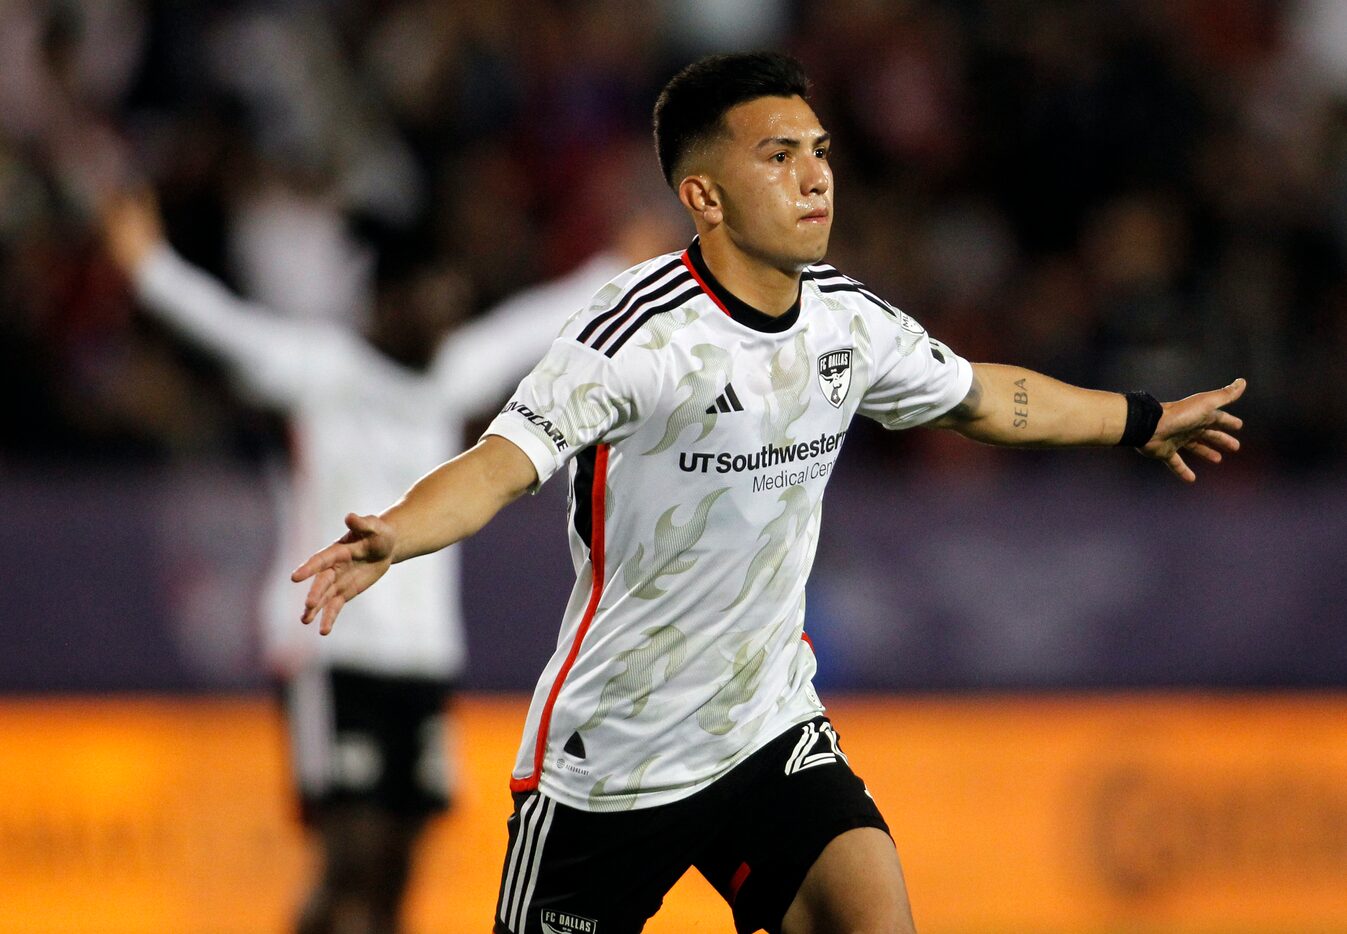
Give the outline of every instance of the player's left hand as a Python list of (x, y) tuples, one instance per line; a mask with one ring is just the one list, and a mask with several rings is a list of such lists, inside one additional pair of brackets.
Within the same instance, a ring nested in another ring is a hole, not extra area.
[(1189, 452), (1213, 464), (1221, 462), (1225, 454), (1232, 454), (1240, 449), (1240, 442), (1230, 433), (1242, 429), (1243, 421), (1223, 409), (1241, 397), (1248, 383), (1241, 377), (1222, 389), (1199, 393), (1162, 405), (1163, 412), (1152, 439), (1138, 450), (1146, 456), (1162, 461), (1181, 480), (1191, 483), (1196, 481), (1196, 475), (1183, 459), (1182, 452)]

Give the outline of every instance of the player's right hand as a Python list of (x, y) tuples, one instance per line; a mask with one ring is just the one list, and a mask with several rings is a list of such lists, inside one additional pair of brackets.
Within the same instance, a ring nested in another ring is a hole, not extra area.
[(310, 624), (321, 614), (320, 634), (330, 634), (337, 617), (345, 604), (378, 580), (391, 566), (396, 537), (392, 525), (380, 517), (371, 515), (361, 516), (351, 513), (346, 516), (347, 533), (335, 542), (313, 555), (291, 574), (291, 580), (298, 583), (312, 578), (301, 619), (304, 624)]

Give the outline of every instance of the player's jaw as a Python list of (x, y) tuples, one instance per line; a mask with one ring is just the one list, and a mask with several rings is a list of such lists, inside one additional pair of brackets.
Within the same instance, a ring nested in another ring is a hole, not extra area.
[(758, 262), (791, 274), (798, 274), (804, 267), (822, 260), (827, 251), (831, 230), (832, 208), (829, 202), (798, 202), (793, 200), (768, 197), (750, 197), (737, 204), (734, 198), (726, 197), (726, 221), (727, 231), (738, 252)]

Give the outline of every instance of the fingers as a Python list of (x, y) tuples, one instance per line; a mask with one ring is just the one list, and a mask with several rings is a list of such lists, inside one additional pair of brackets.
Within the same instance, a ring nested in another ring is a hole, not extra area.
[(1180, 479), (1188, 483), (1192, 483), (1196, 481), (1196, 475), (1186, 464), (1178, 452), (1174, 452), (1166, 461), (1167, 467)]
[(315, 577), (306, 595), (301, 621), (306, 625), (311, 623), (317, 616), (332, 592), (336, 579), (336, 573), (330, 569), (319, 572)]
[(345, 599), (339, 595), (337, 595), (325, 605), (320, 628), (320, 634), (324, 636), (329, 635), (341, 610), (345, 604)]
[(1222, 407), (1233, 403), (1243, 395), (1247, 386), (1247, 381), (1240, 377), (1224, 388), (1193, 395), (1167, 406), (1157, 436), (1143, 450), (1148, 456), (1164, 460), (1169, 470), (1186, 483), (1196, 482), (1196, 476), (1177, 450), (1171, 450), (1171, 444), (1212, 464), (1221, 463), (1224, 456), (1239, 451), (1242, 444), (1231, 433), (1243, 428), (1243, 420), (1225, 411)]
[(351, 547), (341, 542), (337, 542), (314, 554), (299, 567), (294, 570), (291, 575), (292, 582), (299, 583), (319, 573), (335, 566), (338, 562), (352, 560), (354, 556)]
[(1208, 446), (1199, 442), (1194, 441), (1189, 443), (1185, 449), (1211, 463), (1216, 464), (1221, 462), (1222, 458), (1222, 454)]
[(1243, 395), (1248, 383), (1241, 377), (1222, 389), (1205, 394), (1215, 405), (1210, 416), (1210, 424), (1228, 430), (1239, 430), (1244, 426), (1241, 419), (1223, 410), (1223, 408), (1239, 399)]
[(369, 555), (368, 539), (380, 531), (373, 523), (379, 522), (378, 517), (349, 514), (346, 519), (349, 531), (337, 541), (313, 555), (291, 573), (291, 581), (298, 583), (340, 563), (361, 561)]
[(1177, 420), (1188, 425), (1203, 424), (1218, 427), (1231, 432), (1243, 428), (1243, 420), (1223, 410), (1227, 406), (1239, 399), (1243, 394), (1247, 386), (1246, 381), (1241, 377), (1224, 388), (1195, 394), (1187, 397), (1174, 406), (1185, 413)]
[[(1221, 463), (1225, 453), (1233, 453), (1241, 449), (1239, 440), (1224, 432), (1213, 429), (1203, 429), (1181, 445), (1182, 450), (1189, 452), (1212, 464)], [(1167, 466), (1177, 477), (1186, 482), (1191, 483), (1196, 481), (1196, 475), (1186, 463), (1177, 450), (1164, 459)]]
[(1198, 441), (1226, 453), (1234, 453), (1240, 449), (1241, 444), (1238, 439), (1222, 431), (1211, 429), (1204, 429), (1194, 440), (1194, 444)]
[(290, 576), (291, 581), (295, 583), (299, 583), (310, 578), (323, 569), (321, 562), (321, 553), (312, 556), (292, 572)]
[(332, 570), (325, 570), (316, 575), (306, 598), (301, 620), (307, 626), (321, 615), (320, 634), (325, 636), (330, 633), (338, 616), (348, 599), (338, 586), (338, 574)]

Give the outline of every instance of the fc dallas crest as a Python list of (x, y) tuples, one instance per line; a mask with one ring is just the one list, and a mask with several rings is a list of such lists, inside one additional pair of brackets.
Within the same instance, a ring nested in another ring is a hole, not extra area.
[(852, 350), (848, 348), (831, 351), (818, 357), (818, 378), (825, 397), (834, 407), (840, 407), (848, 392), (851, 381), (851, 370)]

